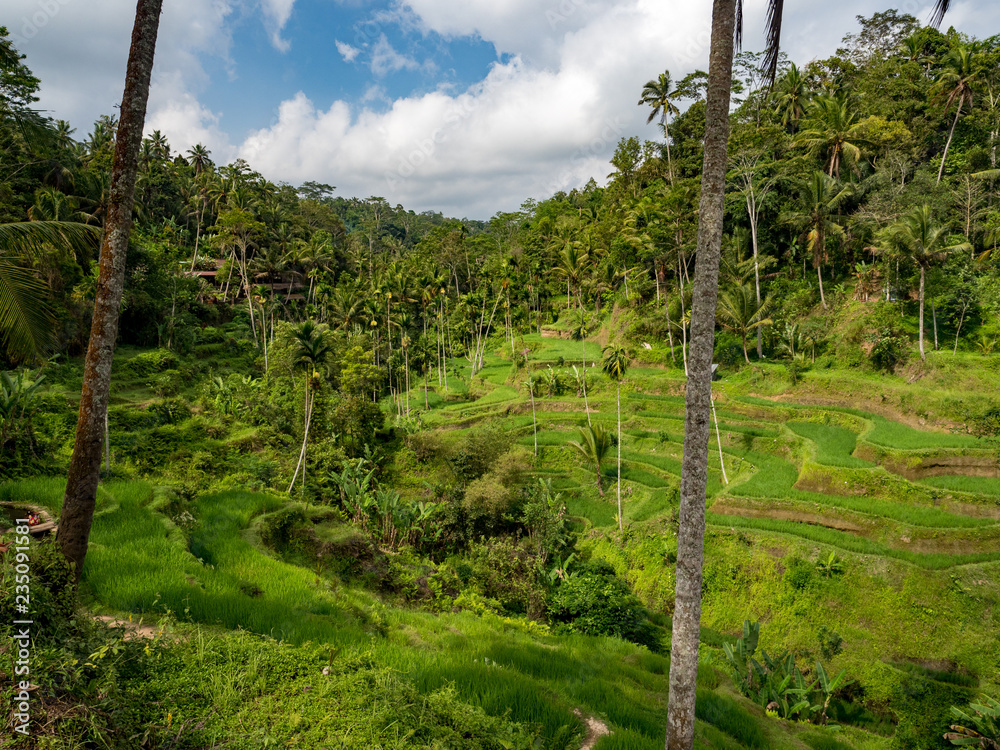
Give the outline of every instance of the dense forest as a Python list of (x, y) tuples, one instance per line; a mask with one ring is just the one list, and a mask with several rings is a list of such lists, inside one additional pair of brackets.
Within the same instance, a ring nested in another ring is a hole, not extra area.
[[(380, 197), (340, 197), (331, 183), (275, 184), (242, 160), (220, 166), (202, 144), (179, 152), (156, 130), (141, 143), (96, 510), (86, 566), (77, 574), (42, 533), (32, 544), (32, 737), (18, 736), (9, 713), (2, 728), (15, 747), (228, 747), (662, 748), (679, 519), (680, 467), (706, 123), (707, 73), (651, 70), (634, 92), (657, 138), (622, 137), (603, 187), (595, 181), (481, 220), (414, 212)], [(798, 64), (783, 58), (771, 86), (763, 53), (741, 52), (735, 60), (716, 336), (696, 746), (716, 748), (1000, 748), (1000, 390), (1000, 165), (1000, 35), (980, 40), (889, 10), (863, 19), (832, 58)], [(57, 523), (75, 436), (119, 120), (106, 114), (86, 134), (35, 109), (40, 82), (0, 26), (0, 534), (5, 555), (24, 512)], [(16, 566), (4, 563), (0, 633), (13, 635)], [(0, 662), (0, 692), (14, 704), (19, 685)]]

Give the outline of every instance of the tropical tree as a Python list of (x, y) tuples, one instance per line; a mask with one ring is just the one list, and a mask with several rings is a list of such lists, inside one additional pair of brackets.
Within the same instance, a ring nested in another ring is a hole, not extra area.
[(573, 339), (581, 341), (582, 345), (582, 376), (581, 380), (583, 396), (585, 401), (585, 410), (587, 414), (588, 425), (592, 424), (587, 393), (586, 346), (586, 338), (589, 332), (590, 321), (589, 314), (584, 308), (579, 307), (570, 318), (571, 327), (570, 332)]
[(794, 130), (804, 115), (811, 98), (811, 92), (806, 78), (793, 62), (786, 73), (776, 84), (774, 90), (775, 109), (781, 115), (781, 124)]
[(52, 310), (48, 303), (49, 289), (30, 268), (30, 259), (46, 245), (69, 247), (81, 254), (92, 252), (100, 237), (98, 228), (71, 222), (36, 222), (0, 224), (0, 343), (6, 356), (16, 361), (37, 358), (43, 355), (51, 342), (55, 325)]
[(79, 581), (87, 550), (99, 479), (102, 443), (110, 389), (111, 369), (118, 329), (119, 312), (124, 289), (125, 259), (131, 230), (136, 176), (160, 16), (162, 0), (138, 0), (118, 124), (111, 180), (111, 191), (100, 256), (100, 267), (92, 326), (86, 358), (75, 443), (70, 463), (57, 540), (65, 557), (75, 564), (75, 575)]
[(314, 322), (307, 320), (294, 332), (295, 344), (293, 359), (294, 366), (305, 370), (304, 428), (302, 444), (296, 468), (287, 492), (292, 492), (300, 467), (302, 471), (302, 490), (304, 494), (306, 479), (307, 447), (316, 389), (320, 382), (319, 368), (324, 365), (331, 351), (320, 328), (316, 326)]
[[(711, 370), (718, 289), (718, 271), (721, 254), (734, 41), (742, 38), (742, 2), (737, 36), (736, 0), (714, 0), (707, 96), (697, 260), (693, 297), (691, 358), (685, 396), (685, 433), (682, 466), (681, 499), (669, 684), (666, 750), (693, 750), (694, 739), (696, 684), (701, 614), (702, 570), (711, 404)], [(778, 65), (783, 0), (768, 0), (767, 54), (764, 67), (773, 82)], [(951, 0), (938, 0), (933, 21), (939, 24)]]
[(677, 90), (673, 89), (670, 74), (668, 70), (645, 84), (638, 105), (649, 105), (652, 109), (647, 119), (647, 124), (651, 122), (658, 116), (664, 133), (668, 165), (668, 173), (670, 184), (674, 182), (670, 146), (670, 137), (667, 123), (671, 115), (679, 115), (679, 108), (673, 103), (673, 99), (677, 97)]
[(801, 187), (799, 203), (795, 208), (784, 215), (784, 221), (801, 231), (805, 236), (817, 275), (822, 306), (827, 310), (822, 275), (822, 265), (826, 250), (827, 239), (830, 235), (843, 236), (844, 231), (837, 220), (837, 210), (853, 192), (850, 187), (840, 187), (835, 179), (820, 171), (816, 171)]
[(580, 428), (580, 441), (570, 441), (569, 445), (583, 457), (595, 470), (597, 487), (600, 495), (604, 497), (601, 468), (603, 462), (611, 446), (611, 436), (600, 426), (591, 425), (586, 428)]
[(722, 325), (740, 335), (744, 355), (746, 363), (750, 364), (747, 349), (747, 334), (752, 331), (758, 331), (764, 326), (772, 323), (772, 319), (765, 317), (771, 301), (766, 298), (761, 301), (757, 300), (754, 288), (747, 284), (741, 284), (722, 293), (719, 300), (718, 313), (719, 320)]
[(944, 258), (948, 253), (959, 250), (969, 251), (971, 247), (968, 242), (947, 245), (948, 227), (935, 222), (931, 208), (925, 204), (910, 211), (886, 231), (885, 241), (889, 246), (898, 248), (910, 258), (919, 268), (920, 277), (919, 288), (919, 348), (921, 359), (926, 359), (924, 344), (924, 315), (926, 271), (930, 266)]
[(824, 94), (816, 97), (809, 105), (805, 128), (796, 137), (796, 142), (818, 153), (825, 153), (828, 166), (826, 174), (839, 180), (842, 163), (856, 164), (861, 156), (860, 144), (864, 142), (863, 127), (846, 95), (840, 94), (834, 95)]
[(623, 523), (621, 499), (621, 414), (620, 391), (621, 382), (627, 373), (630, 362), (630, 357), (624, 346), (613, 344), (603, 348), (602, 370), (610, 377), (616, 381), (617, 395), (617, 422), (618, 426), (617, 463), (617, 496), (619, 529), (623, 530)]
[(969, 46), (959, 45), (950, 51), (942, 60), (943, 65), (933, 88), (938, 99), (945, 97), (945, 114), (955, 105), (955, 115), (950, 128), (936, 182), (940, 183), (945, 169), (945, 164), (955, 130), (965, 104), (972, 107), (978, 75), (978, 71), (975, 66), (975, 54)]

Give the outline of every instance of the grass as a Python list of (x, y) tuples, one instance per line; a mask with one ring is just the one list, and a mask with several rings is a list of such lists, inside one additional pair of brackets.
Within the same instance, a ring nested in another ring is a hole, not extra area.
[(794, 536), (859, 554), (891, 558), (903, 561), (928, 570), (941, 570), (963, 565), (1000, 561), (1000, 552), (993, 552), (957, 555), (951, 555), (931, 553), (925, 554), (896, 549), (872, 540), (824, 527), (778, 519), (764, 518), (751, 518), (706, 512), (706, 522), (714, 526), (739, 528)]
[(1000, 478), (980, 477), (953, 475), (941, 475), (943, 476), (927, 477), (919, 481), (930, 486), (942, 489), (961, 492), (987, 495), (1000, 496)]
[(856, 447), (857, 441), (856, 434), (844, 428), (831, 425), (808, 422), (788, 422), (787, 425), (794, 433), (811, 441), (816, 445), (816, 459), (818, 463), (835, 466), (854, 468), (871, 467), (872, 463), (856, 458), (852, 455)]

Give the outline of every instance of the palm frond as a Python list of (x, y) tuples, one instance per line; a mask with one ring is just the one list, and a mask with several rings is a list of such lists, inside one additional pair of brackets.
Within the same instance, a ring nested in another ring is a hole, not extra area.
[(53, 338), (54, 318), (50, 308), (44, 301), (48, 296), (48, 287), (29, 270), (0, 257), (0, 345), (12, 359), (19, 361), (39, 356), (47, 350)]
[(86, 254), (98, 247), (101, 237), (101, 230), (97, 227), (73, 222), (53, 221), (39, 221), (0, 224), (0, 257), (32, 257), (47, 244), (68, 247), (81, 254)]
[(780, 45), (783, 8), (783, 0), (770, 0), (767, 18), (767, 41), (763, 66), (765, 71), (766, 79), (773, 85), (776, 77), (780, 55)]

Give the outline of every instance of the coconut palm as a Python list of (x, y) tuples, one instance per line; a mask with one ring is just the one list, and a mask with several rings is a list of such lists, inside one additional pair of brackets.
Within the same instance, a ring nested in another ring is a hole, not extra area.
[(725, 327), (740, 335), (744, 355), (746, 363), (750, 364), (747, 348), (747, 335), (752, 331), (758, 330), (774, 321), (765, 316), (770, 305), (770, 301), (767, 297), (758, 302), (753, 286), (749, 284), (740, 284), (721, 294), (719, 301), (718, 312), (719, 322)]
[(793, 62), (789, 69), (775, 87), (774, 96), (776, 109), (781, 115), (781, 121), (783, 125), (795, 129), (802, 118), (811, 99), (811, 93), (806, 78)]
[(938, 99), (945, 97), (945, 114), (955, 105), (956, 111), (949, 132), (937, 178), (937, 184), (941, 181), (954, 132), (966, 103), (971, 110), (979, 71), (975, 67), (975, 53), (968, 46), (960, 45), (949, 51), (942, 60), (943, 66), (932, 90)]
[(611, 436), (600, 426), (591, 425), (586, 428), (580, 428), (580, 441), (570, 441), (569, 445), (581, 455), (595, 470), (597, 486), (600, 496), (604, 496), (602, 481), (601, 466), (611, 446)]
[(300, 467), (302, 471), (302, 490), (304, 494), (306, 478), (307, 447), (316, 388), (320, 381), (319, 368), (325, 363), (331, 352), (321, 329), (308, 319), (294, 332), (295, 344), (293, 359), (294, 367), (305, 369), (304, 431), (302, 444), (296, 468), (287, 492), (292, 492)]
[(919, 296), (919, 348), (921, 359), (926, 359), (924, 344), (924, 313), (926, 272), (929, 267), (944, 258), (948, 253), (959, 250), (970, 250), (969, 242), (947, 245), (948, 227), (935, 222), (930, 208), (927, 204), (913, 209), (902, 217), (886, 231), (884, 241), (887, 246), (897, 248), (907, 255), (920, 268)]
[(826, 240), (831, 235), (842, 236), (845, 232), (837, 221), (836, 211), (843, 202), (854, 193), (850, 187), (841, 188), (835, 179), (820, 171), (816, 171), (801, 187), (799, 204), (796, 208), (784, 214), (783, 220), (798, 229), (805, 235), (808, 248), (812, 254), (814, 268), (817, 272), (822, 308), (827, 309), (822, 276), (822, 265), (826, 250)]
[[(742, 2), (737, 26), (736, 0), (714, 0), (706, 110), (705, 143), (692, 316), (692, 347), (685, 399), (685, 434), (682, 466), (681, 499), (669, 684), (666, 750), (692, 750), (694, 742), (696, 682), (700, 628), (703, 550), (711, 400), (711, 372), (718, 287), (718, 269), (721, 252), (734, 45), (742, 38)], [(764, 68), (773, 82), (778, 64), (783, 0), (768, 0), (767, 47)], [(937, 0), (933, 21), (939, 24), (951, 0)]]
[(828, 166), (827, 171), (828, 175), (839, 180), (842, 163), (856, 164), (862, 154), (859, 144), (863, 144), (862, 125), (846, 96), (823, 94), (815, 98), (808, 107), (806, 125), (796, 138), (797, 143), (805, 146), (818, 153), (825, 153)]
[(78, 223), (53, 221), (34, 221), (0, 225), (0, 344), (7, 357), (16, 360), (32, 359), (43, 355), (51, 342), (55, 323), (51, 309), (47, 303), (49, 289), (30, 268), (30, 258), (46, 245), (66, 246), (81, 255), (92, 253), (99, 240), (99, 229)]
[(118, 330), (119, 312), (124, 289), (125, 263), (132, 223), (136, 175), (160, 16), (163, 0), (138, 0), (117, 130), (108, 210), (104, 230), (100, 260), (100, 272), (91, 331), (86, 358), (75, 443), (68, 472), (67, 484), (57, 536), (63, 555), (75, 565), (75, 575), (79, 581), (87, 551), (96, 498), (110, 386), (111, 369)]
[(581, 341), (582, 345), (582, 376), (581, 380), (583, 397), (585, 401), (585, 410), (587, 414), (588, 425), (592, 424), (586, 385), (586, 338), (589, 332), (590, 321), (588, 312), (584, 308), (579, 307), (570, 318), (570, 334), (573, 339)]
[(677, 96), (677, 90), (673, 89), (670, 74), (668, 69), (656, 79), (648, 81), (644, 86), (638, 105), (649, 105), (652, 109), (647, 119), (647, 124), (651, 122), (659, 115), (661, 127), (663, 128), (668, 162), (668, 174), (670, 183), (673, 184), (672, 162), (670, 152), (670, 139), (667, 122), (670, 116), (679, 114), (679, 110), (672, 100)]
[(623, 524), (621, 500), (621, 418), (620, 389), (621, 381), (625, 376), (629, 367), (630, 359), (627, 351), (623, 346), (612, 344), (603, 349), (602, 370), (610, 377), (616, 381), (617, 391), (617, 417), (618, 431), (617, 460), (617, 496), (619, 529), (623, 530)]

